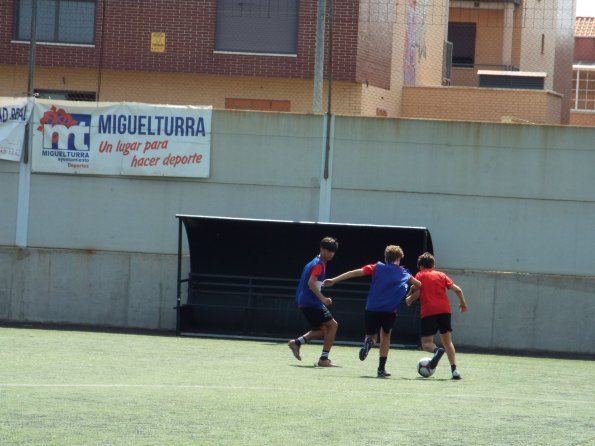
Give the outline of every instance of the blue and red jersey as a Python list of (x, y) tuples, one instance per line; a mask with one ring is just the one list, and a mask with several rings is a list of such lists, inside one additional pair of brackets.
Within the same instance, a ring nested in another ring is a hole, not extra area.
[(307, 307), (322, 308), (323, 304), (320, 300), (311, 290), (308, 285), (309, 278), (314, 274), (317, 278), (317, 282), (323, 282), (326, 276), (326, 265), (319, 256), (317, 256), (305, 266), (301, 275), (296, 293), (296, 304), (300, 307)]
[(369, 291), (365, 309), (367, 311), (390, 312), (396, 312), (408, 290), (407, 284), (410, 280), (412, 276), (406, 269), (393, 263), (386, 264), (382, 262), (377, 263), (364, 266), (362, 269), (366, 276), (372, 276), (372, 280)]

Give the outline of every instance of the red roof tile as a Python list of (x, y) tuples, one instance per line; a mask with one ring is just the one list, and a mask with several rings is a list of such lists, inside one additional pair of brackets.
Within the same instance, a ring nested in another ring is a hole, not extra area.
[(575, 32), (575, 37), (595, 38), (595, 17), (576, 17)]

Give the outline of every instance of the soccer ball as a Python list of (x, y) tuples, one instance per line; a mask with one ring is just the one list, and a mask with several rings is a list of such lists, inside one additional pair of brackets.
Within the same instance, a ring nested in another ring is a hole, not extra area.
[(426, 357), (419, 359), (417, 366), (417, 370), (420, 375), (425, 378), (432, 376), (435, 370), (430, 368), (430, 364), (431, 358), (427, 357)]

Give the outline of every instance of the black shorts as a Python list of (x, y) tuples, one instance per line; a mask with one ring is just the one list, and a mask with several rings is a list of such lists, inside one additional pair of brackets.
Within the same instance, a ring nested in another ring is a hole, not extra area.
[(321, 307), (323, 308), (307, 307), (301, 307), (300, 309), (304, 315), (309, 324), (312, 329), (319, 329), (324, 323), (333, 319), (332, 315), (326, 306)]
[(385, 312), (369, 311), (365, 310), (365, 335), (374, 335), (378, 333), (381, 328), (385, 333), (389, 333), (392, 329), (394, 325), (396, 318), (396, 312)]
[(435, 335), (438, 331), (442, 334), (452, 331), (451, 322), (451, 313), (443, 313), (429, 316), (421, 319), (421, 335), (422, 337)]

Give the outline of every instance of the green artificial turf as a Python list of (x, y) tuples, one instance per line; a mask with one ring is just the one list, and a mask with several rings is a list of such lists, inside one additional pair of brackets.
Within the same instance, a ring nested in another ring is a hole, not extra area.
[(314, 367), (322, 346), (313, 343), (302, 347), (302, 362), (295, 360), (285, 343), (163, 336), (15, 328), (0, 328), (0, 445), (318, 445), (595, 445), (595, 361), (522, 357), (459, 353), (457, 360), (463, 379), (452, 381), (446, 355), (431, 379), (418, 378), (415, 367), (418, 359), (428, 354), (419, 351), (392, 349), (386, 367), (394, 375), (388, 379), (376, 379), (378, 351), (375, 347), (364, 363), (358, 360), (358, 347), (334, 346), (330, 357), (340, 366), (330, 369)]

